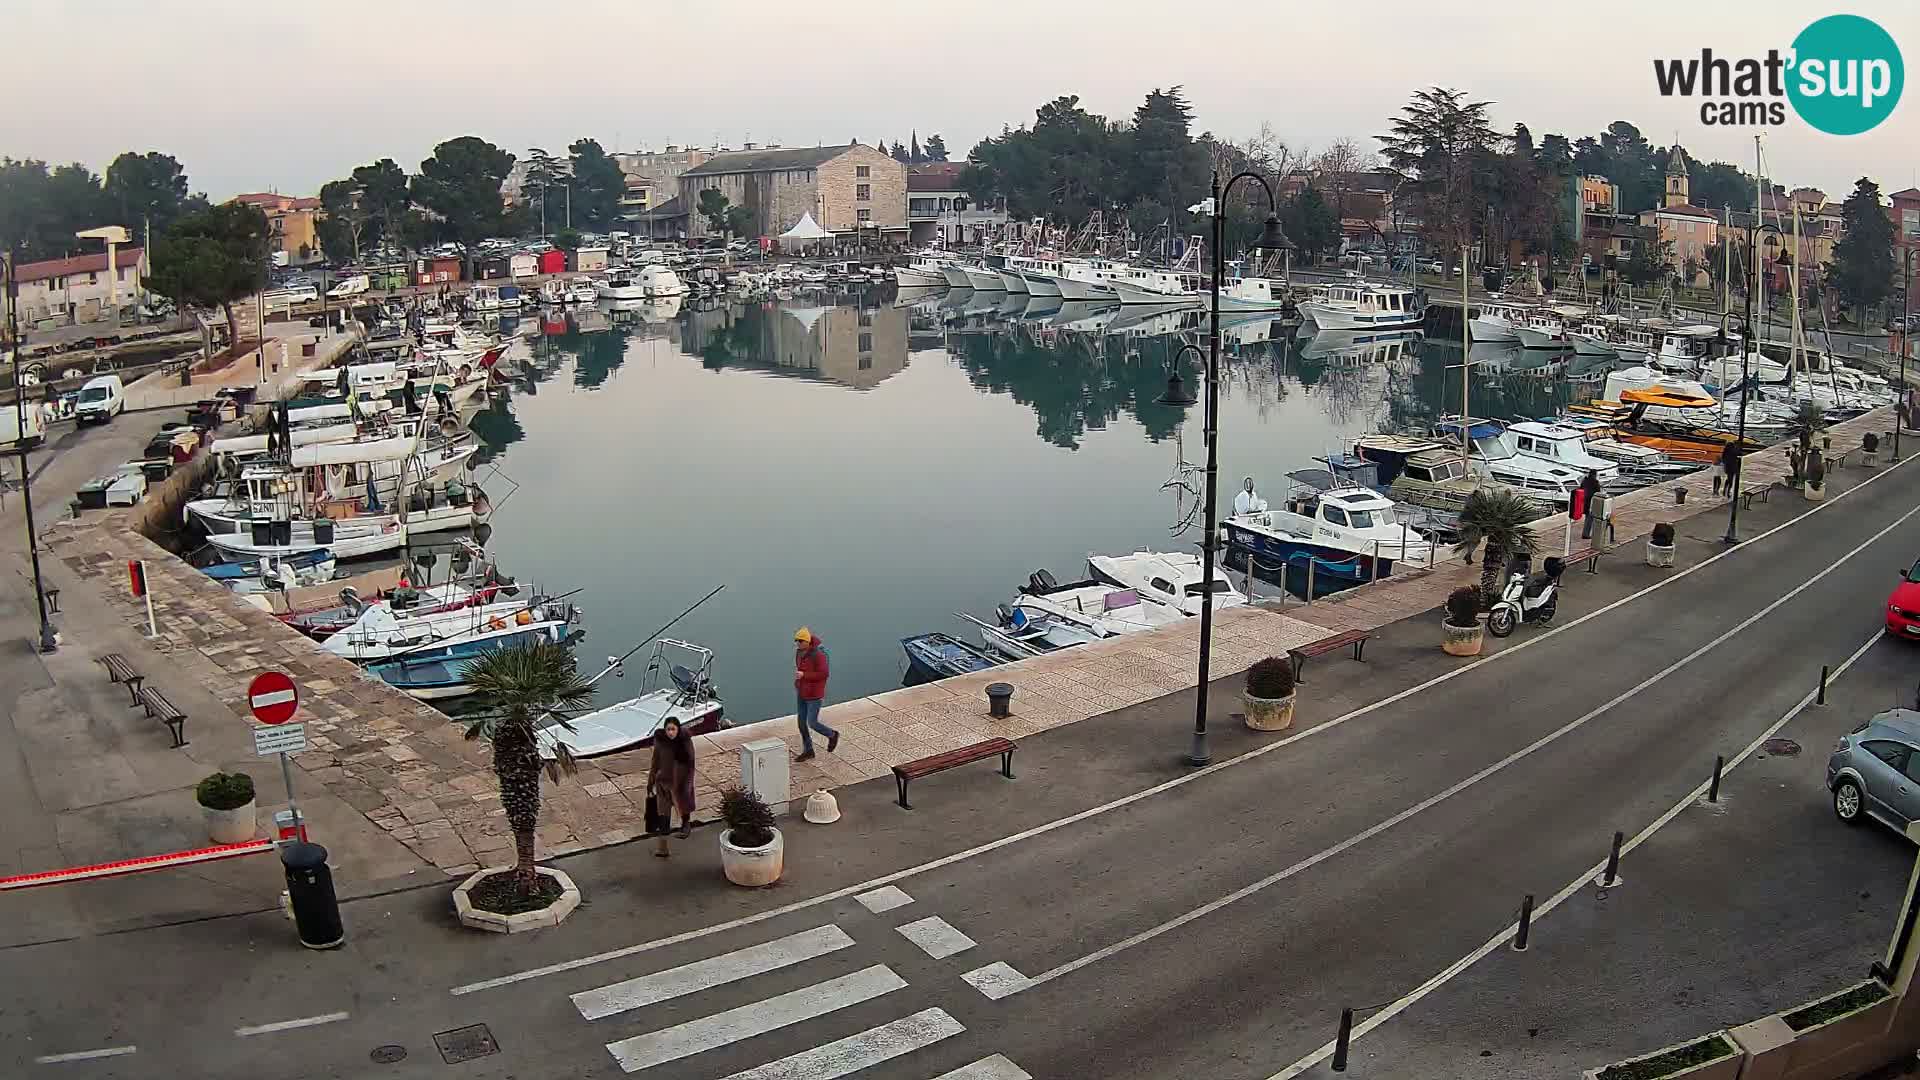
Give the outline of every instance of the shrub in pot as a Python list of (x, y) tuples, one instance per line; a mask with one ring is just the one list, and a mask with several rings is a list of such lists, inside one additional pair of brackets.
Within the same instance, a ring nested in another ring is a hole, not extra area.
[(1805, 485), (1803, 490), (1804, 496), (1808, 501), (1822, 501), (1824, 497), (1824, 481), (1825, 467), (1821, 455), (1817, 452), (1809, 455), (1805, 465)]
[(1877, 433), (1868, 432), (1863, 434), (1862, 441), (1863, 466), (1869, 468), (1876, 467), (1880, 439)]
[(1285, 657), (1269, 657), (1255, 663), (1247, 672), (1244, 697), (1246, 724), (1250, 729), (1262, 731), (1280, 731), (1291, 727), (1295, 697), (1295, 684), (1292, 661)]
[(1655, 567), (1672, 567), (1674, 563), (1674, 549), (1675, 529), (1673, 523), (1661, 522), (1654, 526), (1646, 542), (1646, 564)]
[(241, 772), (215, 772), (202, 780), (196, 787), (196, 800), (203, 809), (210, 840), (220, 844), (239, 843), (254, 839), (257, 825), (254, 783), (249, 775)]
[(784, 848), (782, 833), (775, 825), (775, 815), (766, 802), (754, 792), (736, 787), (724, 792), (720, 812), (724, 828), (720, 836), (723, 870), (728, 880), (737, 885), (756, 887), (770, 885), (779, 880), (783, 872)]
[(1470, 586), (1463, 586), (1450, 593), (1446, 602), (1447, 612), (1443, 620), (1443, 651), (1454, 656), (1474, 656), (1481, 652), (1484, 639), (1484, 629), (1477, 618), (1481, 596), (1479, 590)]

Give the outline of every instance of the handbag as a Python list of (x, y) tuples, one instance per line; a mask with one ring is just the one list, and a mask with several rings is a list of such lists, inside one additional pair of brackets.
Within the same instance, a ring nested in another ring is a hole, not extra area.
[(644, 824), (646, 834), (651, 835), (668, 832), (670, 825), (670, 816), (660, 808), (660, 794), (650, 790), (644, 810)]

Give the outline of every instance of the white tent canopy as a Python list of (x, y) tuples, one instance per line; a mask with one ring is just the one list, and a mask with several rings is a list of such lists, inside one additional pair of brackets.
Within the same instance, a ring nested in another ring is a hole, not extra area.
[(818, 225), (811, 216), (809, 211), (792, 227), (778, 237), (783, 240), (813, 240), (832, 239), (834, 234)]

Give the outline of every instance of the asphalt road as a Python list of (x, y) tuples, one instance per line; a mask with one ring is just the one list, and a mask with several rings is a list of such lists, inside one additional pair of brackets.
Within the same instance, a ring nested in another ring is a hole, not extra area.
[[(1840, 665), (1879, 632), (1881, 603), (1920, 535), (1920, 469), (1892, 471), (1798, 523), (1680, 577), (1625, 576), (1666, 585), (1600, 610), (1567, 603), (1553, 633), (1524, 629), (1494, 659), (1469, 667), (1408, 663), (1443, 676), (1420, 684), (1383, 672), (1391, 697), (1277, 743), (1224, 734), (1218, 766), (1199, 774), (1155, 770), (1122, 802), (1046, 822), (988, 770), (927, 791), (914, 818), (882, 818), (876, 784), (844, 794), (869, 825), (803, 841), (814, 886), (726, 901), (708, 913), (624, 907), (607, 891), (562, 931), (485, 944), (447, 924), (444, 889), (417, 890), (353, 905), (351, 953), (309, 956), (286, 947), (287, 927), (271, 913), (0, 952), (0, 1041), (36, 1076), (451, 1076), (431, 1035), (485, 1023), (499, 1051), (459, 1066), (467, 1077), (617, 1076), (717, 1078), (935, 1077), (986, 1060), (966, 1077), (1272, 1077), (1330, 1039), (1340, 1008), (1391, 1004), (1500, 933), (1523, 892), (1548, 896), (1581, 879), (1604, 854), (1613, 831), (1638, 834), (1704, 781), (1715, 754), (1735, 755), (1801, 706), (1824, 664)], [(1108, 718), (1088, 722), (1044, 752), (1064, 791), (1074, 771), (1113, 776), (1134, 767), (1098, 756)], [(1744, 886), (1724, 877), (1697, 881), (1645, 917), (1679, 928)], [(892, 883), (911, 902), (878, 912), (838, 884), (943, 858)], [(1322, 660), (1301, 693), (1345, 697), (1364, 673)], [(1758, 944), (1740, 978), (1803, 966), (1805, 954)], [(1782, 898), (1812, 920), (1832, 897), (1789, 874)], [(1825, 758), (1817, 742), (1789, 766), (1801, 791)], [(1894, 876), (1909, 852), (1884, 842), (1867, 849)], [(1426, 616), (1389, 630), (1404, 641), (1439, 633)], [(369, 1055), (386, 1044), (407, 1048), (403, 1061), (373, 1066)], [(1018, 838), (970, 855), (955, 844), (1010, 836)], [(130, 1048), (113, 1056), (39, 1063), (38, 1058)], [(1830, 824), (1825, 804), (1803, 798), (1806, 819)], [(665, 936), (718, 922), (720, 930), (679, 941)], [(1446, 985), (1404, 1016), (1445, 1001)], [(1804, 830), (1788, 829), (1776, 841), (1804, 845)], [(1593, 1063), (1554, 1061), (1552, 1076)], [(1369, 650), (1370, 669), (1400, 654)], [(1109, 726), (1116, 747), (1139, 733)], [(1763, 836), (1750, 861), (1773, 857)]]

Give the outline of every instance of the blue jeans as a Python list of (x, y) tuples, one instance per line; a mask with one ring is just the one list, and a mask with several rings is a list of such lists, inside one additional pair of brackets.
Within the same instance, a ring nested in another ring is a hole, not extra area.
[(802, 738), (804, 753), (813, 753), (812, 731), (816, 731), (830, 739), (837, 739), (838, 733), (833, 729), (823, 724), (819, 719), (822, 703), (821, 699), (806, 700), (801, 698), (798, 702), (797, 716), (800, 734)]

